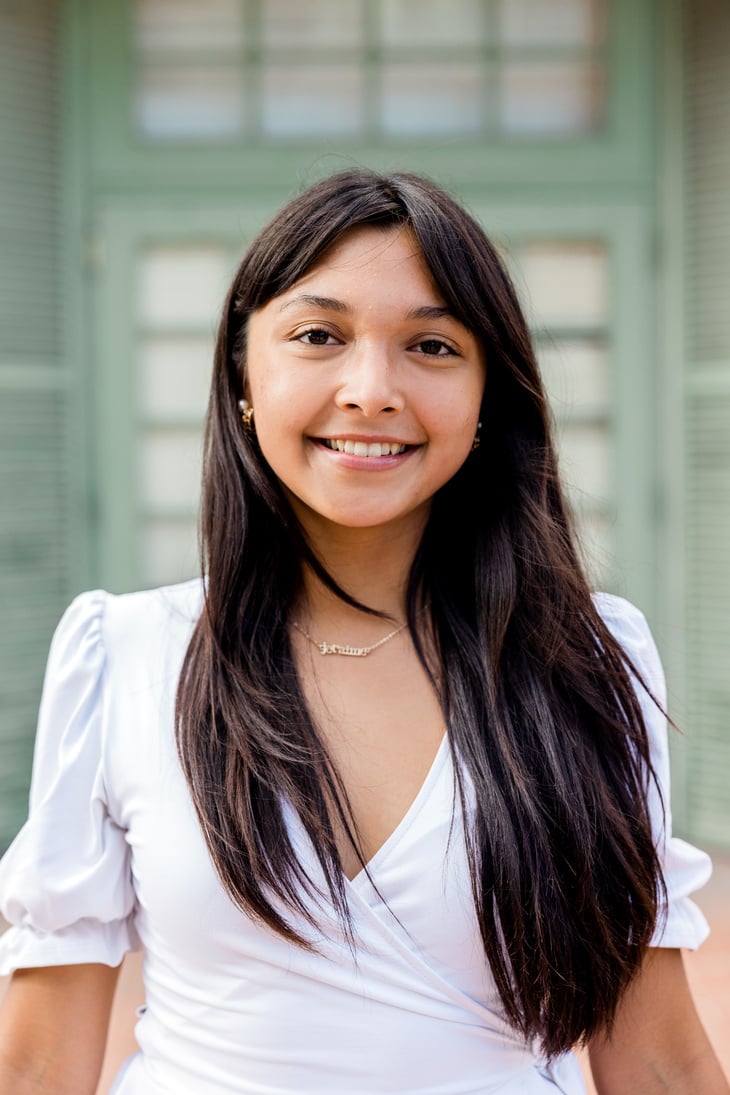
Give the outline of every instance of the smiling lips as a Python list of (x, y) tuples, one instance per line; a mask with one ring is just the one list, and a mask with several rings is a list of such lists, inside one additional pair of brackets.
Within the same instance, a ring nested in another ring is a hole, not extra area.
[(402, 443), (385, 441), (368, 443), (363, 441), (356, 441), (348, 439), (321, 439), (324, 446), (332, 450), (362, 457), (379, 457), (393, 455), (399, 455), (406, 451), (408, 446)]

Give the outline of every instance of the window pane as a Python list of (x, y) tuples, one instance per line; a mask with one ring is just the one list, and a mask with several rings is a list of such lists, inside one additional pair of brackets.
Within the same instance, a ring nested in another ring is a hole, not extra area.
[(150, 52), (218, 50), (227, 51), (240, 50), (244, 37), (242, 0), (205, 0), (205, 4), (197, 0), (137, 0), (134, 9), (135, 38), (141, 50)]
[[(450, 63), (439, 51), (477, 49), (486, 43), (488, 5), (481, 0), (319, 0), (262, 0), (260, 32), (265, 59), (249, 62), (261, 71), (261, 131), (270, 137), (357, 136), (364, 130), (363, 78), (358, 59), (365, 44), (367, 4), (374, 4), (373, 45), (399, 52), (400, 62), (373, 59), (382, 93), (381, 131), (392, 136), (476, 135), (485, 129), (486, 64), (466, 61)], [(244, 49), (253, 9), (242, 0), (213, 0), (203, 6), (194, 0), (134, 0), (135, 34), (139, 57), (134, 97), (135, 125), (138, 132), (149, 139), (235, 139), (256, 126), (253, 103), (248, 100)], [(604, 66), (589, 60), (510, 59), (510, 50), (558, 47), (586, 50), (603, 42), (606, 0), (495, 0), (497, 29), (504, 50), (496, 79), (500, 88), (495, 118), (500, 133), (513, 136), (561, 137), (594, 131), (602, 124), (604, 105)], [(421, 61), (408, 66), (404, 53), (421, 50)], [(296, 63), (271, 55), (275, 50), (290, 50)], [(428, 63), (422, 55), (427, 49), (434, 60)]]
[(559, 444), (562, 474), (577, 508), (590, 508), (597, 503), (605, 503), (612, 497), (612, 481), (611, 466), (612, 446), (607, 428), (602, 425), (565, 424), (559, 432)]
[(139, 361), (139, 396), (141, 414), (148, 419), (167, 420), (203, 418), (207, 404), (213, 356), (213, 337), (166, 337), (146, 339), (141, 346)]
[(162, 431), (151, 431), (143, 438), (140, 450), (140, 495), (145, 508), (154, 510), (161, 514), (183, 510), (194, 514), (198, 505), (200, 489), (202, 437), (199, 430), (166, 430)]
[(380, 0), (380, 31), (383, 43), (388, 47), (449, 46), (479, 46), (484, 40), (483, 0), (450, 0), (449, 4), (441, 0)]
[(500, 72), (500, 102), (499, 109), (500, 127), (505, 134), (526, 136), (579, 134), (599, 128), (602, 120), (604, 96), (603, 66), (593, 62), (527, 63), (505, 63)]
[(527, 286), (527, 302), (531, 320), (542, 327), (593, 327), (605, 325), (608, 318), (608, 280), (605, 248), (601, 243), (581, 242), (535, 242), (523, 247), (520, 257), (521, 274)]
[(151, 520), (143, 523), (141, 530), (142, 584), (149, 586), (158, 586), (181, 581), (197, 576), (200, 572), (198, 557), (196, 524), (194, 520), (180, 521)]
[(603, 413), (607, 413), (609, 406), (609, 365), (607, 352), (603, 345), (585, 340), (572, 340), (538, 346), (538, 355), (542, 376), (557, 416)]
[(552, 0), (548, 3), (543, 0), (499, 0), (499, 32), (502, 43), (512, 46), (555, 45), (590, 47), (599, 44), (603, 40), (605, 32), (605, 0)]
[(272, 48), (290, 47), (295, 48), (311, 47), (322, 48), (330, 46), (353, 47), (360, 45), (363, 34), (362, 0), (279, 0), (265, 0), (262, 9), (262, 35), (264, 46)]
[(583, 557), (587, 564), (588, 575), (595, 588), (601, 590), (610, 589), (614, 583), (615, 557), (615, 540), (613, 523), (604, 511), (597, 510), (579, 514), (576, 521), (578, 537), (583, 550)]
[(297, 64), (266, 64), (262, 76), (262, 128), (266, 134), (277, 137), (292, 137), (338, 135), (355, 135), (361, 130), (363, 119), (363, 78), (361, 70), (353, 65), (334, 65), (328, 68)]
[(136, 100), (136, 129), (146, 137), (180, 138), (212, 138), (238, 135), (244, 128), (244, 91), (243, 70), (239, 63), (204, 64), (171, 64), (143, 65), (139, 73)]
[(229, 278), (229, 262), (223, 249), (208, 245), (172, 247), (163, 246), (150, 248), (141, 258), (137, 286), (139, 295), (137, 312), (142, 321), (153, 327), (179, 326), (184, 330), (193, 327), (203, 327), (212, 331), (215, 327), (221, 308)]
[(383, 66), (382, 89), (382, 130), (389, 135), (429, 136), (473, 134), (480, 131), (484, 118), (483, 70), (480, 66), (468, 64), (387, 64)]

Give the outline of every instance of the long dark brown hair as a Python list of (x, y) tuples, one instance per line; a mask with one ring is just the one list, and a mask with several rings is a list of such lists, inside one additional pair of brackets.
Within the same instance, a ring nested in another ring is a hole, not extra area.
[[(526, 324), (512, 284), (493, 245), (466, 211), (438, 187), (418, 176), (353, 170), (323, 180), (287, 205), (255, 239), (234, 277), (220, 324), (206, 434), (201, 533), (207, 583), (204, 608), (186, 654), (177, 697), (176, 721), (179, 754), (214, 865), (235, 904), (290, 940), (308, 945), (286, 912), (313, 922), (315, 887), (298, 860), (285, 823), (284, 800), (296, 809), (317, 853), (332, 903), (350, 932), (344, 877), (334, 835), (341, 824), (358, 850), (346, 793), (305, 703), (288, 636), (289, 614), (300, 592), (304, 564), (348, 602), (357, 603), (332, 580), (306, 539), (254, 438), (242, 430), (238, 409), (245, 379), (247, 322), (251, 313), (288, 289), (350, 229), (362, 226), (406, 226), (415, 236), (440, 294), (454, 315), (482, 342), (488, 364), (480, 447), (433, 499), (431, 514), (411, 569), (406, 612), (414, 644), (439, 696), (454, 757), (462, 810), (467, 777), (474, 786), (473, 805), (467, 815), (467, 853), (484, 950), (506, 1013), (515, 1028), (552, 1055), (609, 1028), (621, 994), (637, 972), (654, 926), (662, 881), (646, 806), (651, 768), (645, 727), (628, 660), (596, 609), (576, 548), (559, 476), (546, 399)], [(421, 613), (427, 604), (438, 660), (437, 673), (424, 652)]]

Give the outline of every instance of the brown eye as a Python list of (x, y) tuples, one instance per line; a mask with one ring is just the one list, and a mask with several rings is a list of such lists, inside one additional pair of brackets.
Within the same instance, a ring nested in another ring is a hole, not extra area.
[(417, 348), (423, 353), (428, 356), (446, 356), (453, 355), (454, 351), (446, 344), (443, 341), (435, 339), (426, 339), (417, 344)]
[(323, 329), (313, 328), (302, 333), (298, 338), (306, 344), (314, 346), (325, 346), (332, 337), (330, 333)]

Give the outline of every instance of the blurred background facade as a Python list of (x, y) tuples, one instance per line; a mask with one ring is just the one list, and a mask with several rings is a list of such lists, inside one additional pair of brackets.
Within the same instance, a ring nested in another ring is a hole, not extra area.
[(706, 844), (730, 846), (730, 181), (730, 6), (723, 0), (277, 0), (0, 0), (0, 849), (24, 820), (35, 717), (49, 638), (64, 606), (81, 589), (99, 586), (118, 592), (196, 575), (196, 521), (201, 433), (216, 320), (230, 276), (247, 242), (284, 201), (321, 176), (354, 164), (426, 172), (463, 199), (505, 253), (528, 310), (559, 427), (563, 464), (596, 584), (636, 600), (655, 628), (670, 680), (670, 708), (686, 735), (675, 739), (673, 806), (678, 829)]

